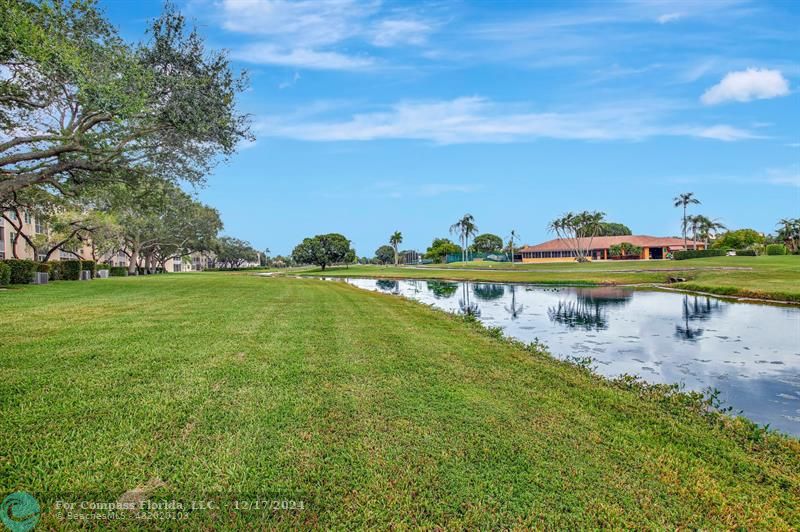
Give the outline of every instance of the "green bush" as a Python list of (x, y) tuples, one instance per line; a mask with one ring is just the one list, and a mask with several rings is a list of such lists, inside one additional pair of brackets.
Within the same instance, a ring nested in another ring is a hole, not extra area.
[(96, 265), (95, 261), (89, 260), (82, 260), (81, 263), (81, 269), (84, 271), (90, 271), (91, 273), (91, 277), (93, 278), (95, 277), (96, 269), (95, 267)]
[(49, 264), (45, 262), (41, 262), (36, 264), (36, 271), (42, 273), (50, 273), (50, 264)]
[(621, 242), (623, 243), (611, 245), (609, 248), (609, 255), (613, 257), (626, 257), (641, 256), (642, 248), (627, 242)]
[(745, 249), (741, 250), (735, 250), (736, 255), (739, 256), (757, 256), (758, 254), (756, 250), (754, 249)]
[(0, 286), (6, 286), (10, 284), (11, 270), (10, 266), (1, 261), (0, 262)]
[(15, 259), (8, 259), (4, 262), (10, 267), (10, 284), (28, 284), (34, 281), (36, 270), (36, 264), (33, 260)]
[(74, 259), (67, 260), (61, 261), (62, 267), (62, 278), (65, 280), (80, 280), (80, 278), (82, 267), (82, 261)]
[(766, 246), (766, 255), (787, 255), (787, 250), (785, 244), (770, 244)]
[(722, 249), (708, 249), (706, 250), (693, 250), (677, 251), (673, 253), (673, 259), (678, 260), (684, 260), (688, 259), (709, 257), (724, 256), (726, 255), (726, 250)]
[(109, 275), (112, 277), (126, 276), (128, 275), (128, 271), (126, 267), (110, 267), (109, 270)]
[(111, 266), (110, 264), (106, 263), (97, 263), (96, 267), (96, 271), (103, 270), (110, 270)]
[(63, 280), (63, 263), (60, 261), (50, 261), (48, 262), (50, 277), (50, 281), (59, 280)]

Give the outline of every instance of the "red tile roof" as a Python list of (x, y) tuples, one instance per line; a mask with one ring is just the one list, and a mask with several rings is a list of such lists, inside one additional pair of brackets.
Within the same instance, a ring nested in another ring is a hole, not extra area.
[[(639, 247), (667, 247), (673, 249), (683, 249), (684, 242), (682, 238), (666, 237), (657, 237), (642, 235), (627, 235), (623, 236), (600, 236), (592, 238), (591, 249), (606, 249), (613, 245), (620, 244), (626, 242)], [(533, 246), (524, 246), (518, 251), (523, 252), (546, 251), (569, 251), (574, 247), (570, 241), (559, 239), (555, 239)], [(687, 245), (691, 248), (692, 244), (692, 240), (687, 240)], [(705, 245), (698, 241), (698, 246)], [(581, 239), (587, 241), (589, 239)]]

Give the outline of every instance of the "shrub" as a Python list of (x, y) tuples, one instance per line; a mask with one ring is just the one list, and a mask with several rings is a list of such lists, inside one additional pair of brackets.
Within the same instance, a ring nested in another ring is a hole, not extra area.
[(10, 266), (1, 261), (0, 262), (0, 286), (6, 286), (10, 284), (11, 270)]
[(99, 263), (96, 265), (96, 269), (97, 271), (102, 270), (110, 270), (111, 266), (110, 264), (106, 263)]
[(60, 261), (50, 261), (47, 263), (49, 266), (50, 280), (63, 280), (63, 263)]
[(81, 260), (73, 259), (61, 261), (62, 265), (62, 278), (65, 280), (80, 280), (80, 278), (82, 267)]
[(8, 259), (4, 262), (10, 267), (10, 284), (28, 284), (34, 281), (36, 270), (36, 264), (33, 260), (13, 259)]
[(726, 250), (722, 249), (708, 249), (706, 250), (691, 250), (677, 251), (673, 253), (673, 258), (676, 260), (684, 260), (688, 259), (709, 257), (724, 256), (726, 255)]
[(128, 275), (128, 271), (126, 267), (110, 267), (109, 270), (109, 275), (112, 277), (126, 276)]
[(609, 251), (610, 256), (615, 257), (637, 257), (641, 256), (642, 248), (627, 242), (621, 242), (623, 243), (612, 245), (610, 246)]
[(741, 250), (735, 250), (736, 255), (739, 256), (757, 256), (758, 254), (756, 250), (754, 249), (745, 249)]
[(94, 278), (96, 270), (95, 267), (96, 264), (95, 261), (89, 260), (84, 260), (82, 261), (81, 262), (81, 269), (84, 271), (90, 271), (91, 273), (91, 277)]
[(786, 255), (786, 246), (783, 244), (770, 244), (766, 246), (766, 255)]
[(36, 264), (36, 271), (42, 273), (49, 273), (51, 268), (50, 269), (50, 264), (49, 264), (45, 262), (41, 262)]

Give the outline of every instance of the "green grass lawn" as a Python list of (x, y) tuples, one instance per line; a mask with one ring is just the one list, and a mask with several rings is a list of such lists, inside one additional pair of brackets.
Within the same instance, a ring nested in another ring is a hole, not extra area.
[[(367, 277), (444, 279), (504, 282), (521, 282), (555, 284), (664, 284), (670, 276), (685, 278), (688, 282), (671, 285), (676, 287), (724, 295), (763, 298), (783, 301), (800, 302), (800, 256), (761, 256), (757, 257), (719, 257), (678, 261), (610, 261), (580, 264), (575, 263), (522, 264), (479, 262), (432, 265), (418, 268), (406, 267), (357, 266), (328, 268), (323, 274), (327, 276), (363, 276)], [(320, 276), (321, 271), (317, 268), (303, 273)]]
[[(160, 528), (375, 527), (543, 527), (724, 528), (797, 529), (800, 525), (800, 441), (771, 434), (743, 435), (748, 425), (737, 420), (711, 424), (705, 417), (614, 386), (578, 368), (491, 336), (478, 326), (402, 298), (368, 292), (338, 282), (209, 273), (57, 283), (0, 291), (0, 412), (0, 492), (28, 491), (43, 505), (41, 529), (64, 528), (51, 506), (56, 499), (114, 501), (129, 489), (151, 487), (150, 500), (216, 500), (217, 509), (190, 512), (186, 521), (149, 523)], [(261, 498), (303, 501), (304, 510), (234, 510), (232, 501)]]

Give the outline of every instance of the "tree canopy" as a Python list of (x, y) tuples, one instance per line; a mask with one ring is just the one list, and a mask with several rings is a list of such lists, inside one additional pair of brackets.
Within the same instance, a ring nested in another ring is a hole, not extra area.
[(502, 252), (503, 246), (503, 240), (499, 236), (489, 233), (484, 233), (475, 237), (470, 248), (472, 252), (481, 253), (498, 253)]
[(380, 263), (384, 265), (394, 261), (395, 257), (395, 250), (393, 246), (389, 245), (381, 245), (375, 252), (375, 259)]
[(724, 233), (715, 240), (711, 247), (725, 249), (745, 249), (751, 246), (763, 244), (765, 240), (764, 236), (756, 230), (744, 228), (736, 230), (728, 231)]
[(462, 253), (462, 248), (447, 238), (435, 238), (427, 249), (425, 257), (436, 262), (443, 262), (445, 258), (448, 254)]
[(211, 247), (216, 255), (216, 266), (223, 268), (238, 268), (248, 262), (255, 262), (259, 260), (259, 252), (248, 242), (244, 240), (228, 236), (224, 236), (217, 239)]
[(295, 247), (292, 253), (292, 257), (295, 262), (301, 264), (311, 264), (320, 266), (323, 271), (328, 266), (333, 264), (347, 262), (348, 258), (355, 262), (355, 251), (351, 249), (350, 241), (343, 235), (336, 233), (330, 233), (307, 238)]
[(625, 236), (632, 235), (631, 230), (625, 225), (620, 223), (608, 222), (601, 222), (598, 232), (598, 236)]
[(64, 2), (53, 0), (0, 0), (4, 17), (0, 17), (0, 127), (4, 133), (0, 138), (0, 199), (32, 186), (49, 186), (61, 192), (92, 183), (115, 181), (133, 182), (145, 175), (171, 181), (201, 182), (205, 173), (221, 156), (231, 155), (239, 141), (249, 137), (248, 119), (235, 110), (235, 95), (245, 89), (245, 77), (233, 75), (226, 54), (207, 50), (197, 31), (187, 29), (184, 17), (168, 4), (149, 29), (147, 41), (136, 45), (125, 43), (100, 13), (93, 0)]

